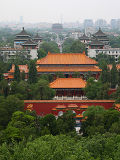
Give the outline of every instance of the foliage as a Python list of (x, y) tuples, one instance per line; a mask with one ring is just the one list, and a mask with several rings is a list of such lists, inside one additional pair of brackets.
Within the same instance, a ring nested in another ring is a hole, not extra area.
[(74, 118), (75, 114), (71, 111), (66, 111), (68, 112), (63, 113), (63, 115), (59, 116), (57, 120), (58, 130), (58, 131), (61, 135), (61, 132), (63, 134), (67, 134), (65, 133), (71, 132), (75, 130), (75, 119)]
[(83, 53), (84, 50), (85, 52), (85, 45), (79, 40), (75, 40), (77, 41), (73, 42), (72, 46), (70, 48), (71, 52), (74, 53)]
[(35, 119), (35, 117), (27, 113), (19, 111), (15, 112), (12, 115), (11, 120), (8, 124), (7, 128), (3, 131), (1, 139), (3, 140), (1, 141), (10, 142), (11, 142), (12, 139), (19, 141), (17, 140), (23, 140), (21, 139), (25, 138), (27, 139), (30, 135), (35, 136), (36, 134)]
[(20, 99), (22, 100), (30, 98), (29, 97), (29, 91), (30, 87), (28, 83), (24, 81), (20, 81), (18, 84), (16, 81), (13, 81), (10, 86), (11, 90), (10, 89), (10, 94), (15, 95)]
[(9, 93), (9, 86), (7, 80), (4, 80), (4, 79), (0, 81), (0, 96), (4, 96), (7, 97)]
[(101, 81), (95, 81), (93, 77), (92, 77), (87, 80), (87, 84), (85, 88), (84, 87), (85, 95), (86, 95), (88, 99), (93, 99), (91, 100), (96, 99), (108, 99), (109, 97), (108, 96), (109, 84), (102, 84)]
[[(52, 41), (48, 42), (43, 42), (40, 47), (41, 50), (42, 48), (42, 53), (44, 50), (44, 56), (46, 53), (46, 56), (48, 52), (55, 53), (59, 53), (60, 52), (58, 47), (57, 43), (56, 43)], [(41, 51), (40, 49), (39, 53)]]
[(66, 53), (83, 53), (84, 50), (85, 52), (85, 45), (79, 40), (74, 40), (70, 38), (69, 38), (65, 40), (63, 44), (63, 52)]
[(45, 57), (47, 54), (43, 48), (40, 48), (38, 51), (38, 59)]
[(65, 40), (63, 44), (63, 53), (71, 53), (70, 47), (71, 47), (74, 41), (74, 39), (70, 38), (69, 38)]
[(99, 106), (91, 106), (91, 108), (90, 106), (84, 114), (84, 117), (87, 117), (86, 121), (83, 122), (81, 128), (81, 132), (82, 132), (84, 136), (91, 136), (99, 132), (99, 133), (104, 134), (102, 133), (110, 132), (120, 134), (119, 129), (120, 128), (115, 128), (116, 125), (120, 126), (120, 113), (118, 111), (114, 110), (104, 110), (104, 108)]
[(37, 71), (36, 66), (34, 61), (31, 61), (29, 67), (28, 80), (30, 84), (32, 83), (36, 83), (37, 81)]
[(17, 51), (13, 59), (9, 59), (8, 62), (9, 64), (22, 65), (28, 64), (30, 59), (30, 54), (25, 51), (26, 50), (22, 50), (18, 52)]
[(53, 76), (50, 74), (41, 74), (39, 78), (42, 79), (47, 80), (49, 83), (53, 81)]
[(49, 114), (41, 118), (40, 123), (41, 131), (41, 135), (51, 134), (54, 135), (58, 134), (57, 127), (57, 122), (55, 116), (51, 114)]
[(49, 159), (50, 160), (109, 160), (113, 159), (115, 160), (119, 160), (120, 152), (119, 154), (120, 142), (120, 135), (119, 135), (107, 133), (102, 135), (98, 134), (97, 134), (91, 137), (86, 138), (78, 137), (77, 140), (74, 137), (62, 135), (54, 136), (50, 135), (46, 135), (36, 139), (33, 141), (29, 140), (25, 145), (25, 142), (23, 141), (18, 144), (14, 142), (13, 145), (11, 145), (3, 144), (0, 148), (0, 159), (4, 160), (6, 159), (15, 160), (13, 159), (19, 160), (23, 160), (21, 159), (27, 160), (31, 160), (36, 159), (45, 160)]
[(116, 86), (118, 83), (118, 73), (115, 62), (112, 64), (112, 68), (110, 72), (110, 76), (111, 88), (116, 88)]
[(110, 36), (110, 46), (113, 48), (120, 48), (120, 36), (116, 37), (112, 36)]
[(20, 80), (20, 71), (18, 65), (15, 65), (14, 78), (15, 81), (19, 82)]
[(100, 77), (100, 81), (103, 83), (109, 83), (110, 81), (110, 72), (107, 66), (107, 64), (104, 60), (102, 64), (101, 62), (101, 67), (102, 71)]
[(0, 97), (0, 112), (1, 110), (0, 115), (0, 128), (5, 128), (8, 123), (10, 120), (13, 112), (17, 111), (20, 110), (18, 111), (23, 111), (24, 107), (24, 105), (23, 101), (19, 100), (18, 98), (13, 95), (11, 95), (6, 98), (6, 99), (2, 97)]
[(48, 81), (44, 80), (45, 79), (40, 79), (36, 84), (32, 85), (31, 84), (31, 89), (33, 97), (33, 99), (48, 100), (52, 99), (55, 95), (55, 90), (54, 90), (50, 88), (49, 89), (49, 85)]
[(112, 56), (106, 54), (100, 53), (96, 56), (96, 61), (98, 61), (98, 64), (101, 69), (103, 63), (112, 64), (115, 60), (116, 59)]

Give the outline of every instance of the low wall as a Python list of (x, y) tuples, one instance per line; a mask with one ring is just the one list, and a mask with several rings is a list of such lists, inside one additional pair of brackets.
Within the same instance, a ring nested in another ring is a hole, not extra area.
[[(93, 105), (96, 106), (102, 106), (106, 109), (108, 109), (112, 108), (115, 101), (113, 100), (24, 100), (25, 107), (25, 111), (26, 109), (31, 110), (35, 110), (37, 114), (37, 115), (44, 116), (44, 115), (52, 113), (52, 114), (57, 115), (59, 111), (60, 111), (62, 110), (53, 111), (52, 109), (58, 106), (59, 105), (65, 105), (66, 107), (70, 104), (76, 104), (78, 107), (82, 105), (93, 106)], [(79, 110), (79, 111), (75, 109), (74, 111), (78, 114), (80, 114), (85, 110), (83, 109), (84, 110)]]

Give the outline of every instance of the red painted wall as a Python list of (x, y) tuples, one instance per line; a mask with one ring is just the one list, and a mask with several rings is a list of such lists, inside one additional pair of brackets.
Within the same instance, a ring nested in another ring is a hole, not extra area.
[[(74, 100), (69, 101), (59, 100), (61, 101), (55, 100), (25, 100), (24, 102), (25, 106), (25, 110), (31, 108), (31, 110), (35, 110), (37, 114), (37, 115), (44, 116), (44, 115), (52, 113), (52, 114), (57, 115), (59, 111), (61, 111), (65, 112), (62, 110), (53, 111), (51, 110), (59, 105), (65, 105), (66, 107), (70, 104), (76, 104), (78, 106), (85, 105), (90, 106), (94, 105), (95, 106), (100, 105), (98, 106), (102, 106), (106, 109), (112, 108), (115, 101), (113, 100), (78, 100), (80, 101)], [(75, 109), (74, 110), (77, 114), (81, 114), (84, 110), (83, 108), (83, 110), (79, 110), (79, 111)]]
[(108, 91), (108, 95), (112, 95), (111, 94), (116, 92), (116, 89), (111, 89)]

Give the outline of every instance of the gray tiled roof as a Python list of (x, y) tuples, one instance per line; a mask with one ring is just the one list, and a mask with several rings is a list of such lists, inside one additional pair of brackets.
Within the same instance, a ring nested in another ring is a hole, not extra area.
[(106, 34), (102, 32), (101, 28), (99, 28), (98, 32), (95, 33), (94, 36), (106, 36)]
[(89, 37), (86, 36), (84, 32), (84, 35), (80, 37), (80, 40), (89, 40)]
[(24, 30), (24, 26), (23, 29), (21, 32), (16, 35), (17, 36), (31, 36)]

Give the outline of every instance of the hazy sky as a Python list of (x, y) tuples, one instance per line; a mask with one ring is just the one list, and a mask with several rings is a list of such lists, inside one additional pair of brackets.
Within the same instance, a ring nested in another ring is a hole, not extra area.
[(95, 20), (99, 18), (103, 18), (107, 20), (108, 21), (113, 18), (120, 18), (120, 0), (0, 0), (0, 21), (12, 21), (16, 20), (19, 21), (19, 17), (23, 15), (24, 21), (25, 22), (53, 22), (51, 23), (61, 22), (61, 17), (63, 22), (79, 21), (82, 22), (84, 18), (85, 19), (93, 19)]

